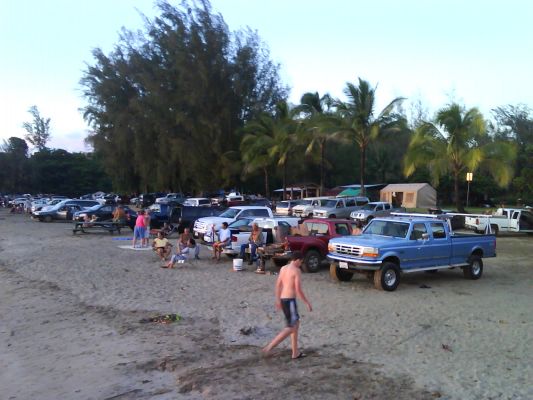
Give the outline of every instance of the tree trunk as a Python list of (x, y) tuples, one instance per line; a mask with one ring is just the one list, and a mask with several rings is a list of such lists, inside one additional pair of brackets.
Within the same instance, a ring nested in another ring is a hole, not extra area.
[(268, 171), (266, 167), (264, 169), (263, 167), (265, 179), (265, 198), (269, 198), (269, 182)]
[(283, 191), (282, 200), (286, 200), (286, 165), (286, 161), (283, 165)]
[(459, 194), (459, 174), (458, 172), (454, 172), (454, 201), (456, 209), (460, 212), (464, 212), (464, 209), (460, 203)]
[(366, 161), (365, 163), (366, 153), (366, 146), (362, 145), (364, 146), (360, 146), (360, 195), (365, 196), (366, 194), (364, 178), (365, 176), (365, 167)]
[(321, 142), (321, 152), (320, 173), (320, 195), (323, 195), (324, 191), (325, 179), (325, 156), (326, 142), (325, 140)]

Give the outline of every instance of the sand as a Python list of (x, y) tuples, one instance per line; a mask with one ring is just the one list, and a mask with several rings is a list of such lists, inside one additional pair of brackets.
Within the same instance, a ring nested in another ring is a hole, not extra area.
[[(405, 275), (396, 292), (378, 292), (362, 274), (343, 284), (331, 282), (326, 269), (316, 274), (303, 274), (303, 286), (315, 309), (310, 313), (300, 304), (301, 326), (300, 345), (308, 357), (291, 362), (288, 341), (278, 348), (270, 358), (263, 359), (258, 352), (283, 326), (283, 318), (274, 306), (275, 275), (256, 275), (252, 269), (233, 273), (230, 259), (215, 263), (204, 249), (199, 260), (167, 271), (153, 252), (122, 249), (130, 243), (107, 233), (72, 234), (71, 223), (39, 223), (24, 215), (12, 215), (1, 209), (0, 216), (0, 387), (2, 399), (408, 399), (533, 399), (533, 285), (532, 272), (533, 236), (498, 237), (498, 258), (485, 260), (484, 276), (478, 281), (464, 280), (461, 270), (447, 270), (432, 274)], [(183, 319), (173, 324), (139, 323), (141, 319), (168, 313), (178, 313)]]

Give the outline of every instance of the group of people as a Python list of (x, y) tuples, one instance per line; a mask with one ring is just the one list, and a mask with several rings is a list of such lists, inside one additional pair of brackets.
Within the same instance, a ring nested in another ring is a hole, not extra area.
[(164, 228), (159, 231), (157, 236), (152, 243), (153, 250), (155, 251), (162, 261), (169, 261), (161, 268), (166, 268), (173, 269), (176, 263), (182, 263), (191, 258), (199, 259), (199, 255), (200, 247), (196, 245), (196, 242), (190, 232), (189, 228), (185, 228), (178, 238), (176, 248), (176, 253), (172, 256), (172, 245), (166, 237)]
[[(251, 265), (258, 259), (257, 250), (260, 247), (264, 245), (262, 232), (257, 223), (253, 223), (251, 232), (247, 243), (241, 245), (239, 258), (244, 258), (245, 253), (248, 248), (250, 249), (250, 254), (249, 265)], [(223, 222), (221, 228), (218, 233), (219, 240), (214, 242), (213, 247), (213, 259), (220, 260), (221, 255), (224, 250), (231, 243), (231, 233), (226, 222)]]

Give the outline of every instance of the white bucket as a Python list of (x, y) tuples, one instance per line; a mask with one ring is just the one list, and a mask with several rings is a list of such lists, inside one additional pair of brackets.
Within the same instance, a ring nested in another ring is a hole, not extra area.
[(241, 258), (237, 258), (233, 259), (233, 270), (236, 271), (242, 271), (243, 269), (243, 259)]

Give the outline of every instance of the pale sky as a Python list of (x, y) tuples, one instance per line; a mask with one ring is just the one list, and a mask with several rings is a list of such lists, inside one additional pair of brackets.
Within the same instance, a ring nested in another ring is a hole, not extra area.
[[(355, 82), (361, 77), (377, 87), (378, 106), (382, 107), (397, 96), (407, 97), (411, 101), (421, 100), (432, 113), (453, 99), (468, 107), (477, 107), (489, 118), (491, 109), (508, 104), (533, 106), (533, 2), (526, 0), (371, 0), (212, 0), (213, 9), (222, 14), (231, 31), (248, 26), (256, 31), (270, 49), (272, 59), (282, 65), (282, 80), (291, 87), (290, 101), (297, 104), (302, 94), (310, 90), (342, 98), (346, 82)], [(27, 110), (35, 104), (43, 117), (51, 118), (51, 147), (75, 151), (88, 151), (83, 142), (88, 128), (78, 110), (85, 105), (79, 84), (86, 63), (93, 64), (92, 49), (100, 46), (107, 54), (117, 42), (122, 27), (132, 30), (143, 29), (140, 12), (151, 18), (156, 15), (154, 1), (147, 0), (0, 0), (0, 141), (12, 136), (23, 137), (22, 123), (33, 119)], [(172, 0), (170, 4), (179, 4), (180, 0)]]

